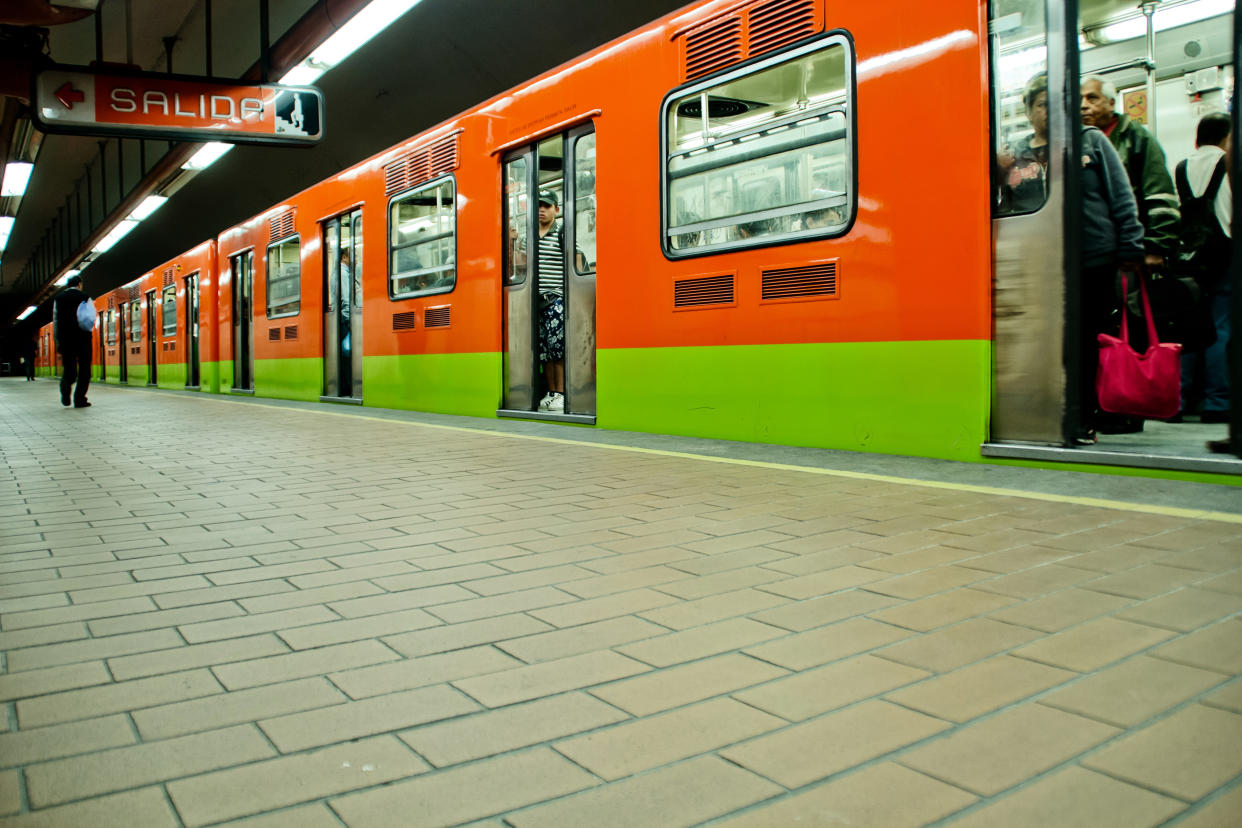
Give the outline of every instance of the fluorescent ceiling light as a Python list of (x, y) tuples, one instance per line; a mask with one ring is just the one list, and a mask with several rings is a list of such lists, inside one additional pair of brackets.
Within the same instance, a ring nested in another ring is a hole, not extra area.
[(129, 217), (135, 220), (140, 221), (148, 217), (167, 201), (167, 197), (158, 195), (152, 195), (145, 198), (131, 213)]
[[(1158, 7), (1153, 16), (1153, 27), (1155, 31), (1161, 31), (1230, 13), (1234, 10), (1234, 0), (1195, 0), (1175, 5)], [(1145, 16), (1134, 17), (1100, 28), (1092, 33), (1093, 38), (1102, 44), (1144, 37), (1147, 29)]]
[(65, 286), (71, 277), (79, 275), (81, 271), (75, 268), (69, 270), (60, 277), (56, 282), (56, 286)]
[(15, 218), (10, 216), (0, 216), (0, 251), (3, 251), (7, 245), (11, 231), (15, 222)]
[(289, 85), (304, 85), (310, 83), (342, 62), (363, 45), (416, 5), (421, 0), (373, 0), (367, 6), (355, 15), (318, 47), (305, 59), (282, 77), (278, 83)]
[(208, 167), (233, 148), (232, 144), (217, 142), (211, 142), (206, 144), (191, 157), (186, 163), (182, 165), (182, 169), (193, 170), (202, 170)]
[(26, 189), (34, 167), (33, 163), (23, 162), (11, 162), (6, 165), (2, 185), (0, 185), (0, 196), (7, 197), (22, 196)]
[(29, 306), (16, 318), (19, 320), (24, 320), (36, 311), (38, 309), (34, 306)]
[(130, 218), (126, 218), (113, 227), (111, 231), (100, 240), (92, 249), (93, 252), (102, 253), (106, 252), (137, 226), (138, 222)]

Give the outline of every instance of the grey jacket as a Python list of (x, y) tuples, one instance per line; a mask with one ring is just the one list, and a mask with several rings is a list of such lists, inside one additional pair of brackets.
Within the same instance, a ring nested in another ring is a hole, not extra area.
[(1143, 260), (1144, 252), (1144, 231), (1139, 219), (1138, 208), (1126, 172), (1116, 151), (1105, 134), (1095, 127), (1084, 126), (1082, 130), (1082, 261), (1087, 266), (1099, 265), (1119, 259)]

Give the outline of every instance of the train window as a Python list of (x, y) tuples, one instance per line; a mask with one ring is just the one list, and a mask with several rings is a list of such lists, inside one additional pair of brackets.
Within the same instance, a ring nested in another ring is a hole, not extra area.
[(1047, 29), (1043, 3), (1029, 3), (1022, 0), (995, 0), (992, 11), (992, 97), (994, 132), (993, 199), (994, 215), (1001, 216), (1035, 212), (1047, 201), (1048, 134), (1047, 49)]
[(853, 55), (847, 38), (833, 35), (761, 63), (676, 92), (664, 101), (662, 132), (664, 155), (663, 247), (667, 255), (675, 257), (839, 234), (848, 226), (854, 207), (854, 182), (852, 142)]
[(449, 292), (455, 287), (456, 277), (455, 181), (450, 176), (430, 183), (394, 199), (389, 208), (390, 246), (390, 270), (389, 293), (393, 299), (421, 295)]
[(176, 302), (176, 286), (169, 286), (164, 288), (162, 295), (161, 304), (162, 331), (164, 336), (172, 336), (176, 334), (177, 325)]
[(595, 186), (596, 154), (596, 135), (592, 132), (578, 138), (574, 143), (574, 225), (575, 241), (582, 255), (574, 257), (574, 265), (578, 273), (595, 272), (596, 252), (596, 209)]
[(105, 321), (105, 333), (107, 345), (115, 345), (117, 341), (117, 310), (111, 309), (106, 312)]
[(295, 235), (269, 246), (267, 251), (266, 270), (266, 284), (267, 318), (296, 315), (300, 310), (300, 239)]
[(130, 301), (130, 341), (134, 343), (141, 342), (142, 324), (142, 303), (138, 300)]

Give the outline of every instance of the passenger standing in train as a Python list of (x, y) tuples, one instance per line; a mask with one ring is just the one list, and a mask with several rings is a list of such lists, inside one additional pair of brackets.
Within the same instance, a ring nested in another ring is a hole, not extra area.
[(1182, 375), (1183, 409), (1189, 407), (1187, 397), (1194, 383), (1196, 364), (1202, 362), (1203, 423), (1224, 423), (1229, 421), (1231, 399), (1227, 358), (1232, 296), (1229, 271), (1232, 256), (1231, 225), (1233, 204), (1231, 184), (1227, 169), (1227, 161), (1231, 145), (1231, 119), (1226, 113), (1212, 113), (1202, 118), (1196, 129), (1196, 152), (1176, 166), (1175, 179), (1182, 206), (1182, 261), (1184, 270), (1195, 277), (1207, 296), (1216, 333), (1216, 342), (1201, 354), (1183, 354)]
[[(1114, 84), (1099, 76), (1090, 76), (1081, 83), (1081, 116), (1084, 124), (1097, 127), (1105, 133), (1122, 161), (1138, 207), (1140, 222), (1144, 229), (1145, 265), (1149, 270), (1161, 271), (1167, 261), (1171, 264), (1177, 252), (1180, 213), (1177, 197), (1166, 163), (1165, 153), (1156, 138), (1143, 126), (1135, 122), (1126, 114), (1117, 112), (1117, 92)], [(1101, 421), (1101, 431), (1108, 433), (1129, 433), (1143, 431), (1143, 420), (1138, 418), (1108, 417)]]
[(559, 199), (552, 190), (539, 191), (538, 225), (538, 289), (540, 300), (538, 327), (539, 359), (542, 364), (547, 392), (538, 405), (539, 411), (564, 412), (564, 369), (565, 347), (564, 300), (565, 275), (564, 270), (563, 229), (558, 221)]
[(1022, 139), (1007, 153), (998, 158), (998, 164), (1004, 171), (1000, 202), (1005, 213), (1033, 212), (1045, 203), (1047, 192), (1048, 147), (1048, 99), (1046, 77), (1041, 74), (1029, 80), (1022, 95), (1027, 118), (1033, 130), (1032, 134)]
[(78, 274), (69, 278), (65, 287), (53, 298), (53, 331), (58, 351), (62, 357), (65, 369), (60, 383), (61, 401), (64, 406), (70, 406), (70, 392), (73, 391), (73, 405), (77, 408), (89, 407), (91, 403), (86, 399), (91, 376), (92, 337), (90, 331), (83, 331), (79, 325), (77, 311), (80, 304), (90, 299), (81, 289), (82, 279)]

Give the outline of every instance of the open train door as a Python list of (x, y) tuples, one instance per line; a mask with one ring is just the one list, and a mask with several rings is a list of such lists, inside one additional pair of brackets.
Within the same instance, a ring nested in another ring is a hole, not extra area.
[[(504, 397), (497, 415), (594, 424), (596, 413), (596, 203), (595, 184), (596, 148), (594, 126), (590, 122), (504, 154), (504, 276), (503, 285)], [(558, 289), (563, 310), (564, 356), (559, 367), (541, 360), (539, 326), (546, 307), (553, 303)], [(559, 390), (555, 370), (563, 371), (563, 408), (547, 410), (541, 404), (548, 392)], [(551, 224), (541, 229), (542, 216), (552, 216)], [(553, 248), (543, 242), (557, 242)]]
[[(1077, 42), (1078, 3), (1074, 0), (995, 0), (989, 5), (993, 152), (995, 157), (992, 205), (994, 296), (994, 347), (990, 441), (1063, 446), (1078, 428), (1078, 409), (1073, 348), (1066, 349), (1066, 332), (1077, 329), (1076, 309), (1065, 302), (1078, 280), (1078, 170), (1068, 161), (1081, 155)], [(1046, 167), (1046, 187), (1019, 201), (1000, 198), (1006, 176), (1022, 174), (1008, 162), (1017, 153), (1032, 151)], [(1047, 77), (1046, 110), (1037, 116), (1047, 118), (1047, 146), (1031, 149), (1032, 129), (1025, 98), (1040, 72)]]
[(1242, 407), (1239, 403), (1239, 395), (1242, 391), (1242, 196), (1239, 182), (1242, 177), (1242, 113), (1240, 109), (1242, 98), (1238, 89), (1238, 69), (1242, 64), (1242, 16), (1237, 12), (1236, 3), (1233, 18), (1233, 59), (1234, 73), (1233, 94), (1230, 106), (1232, 122), (1231, 162), (1233, 193), (1233, 214), (1231, 222), (1233, 249), (1229, 278), (1232, 294), (1231, 327), (1228, 356), (1230, 372), (1230, 386), (1232, 390), (1229, 432), (1230, 438), (1228, 447), (1234, 455), (1242, 459)]

